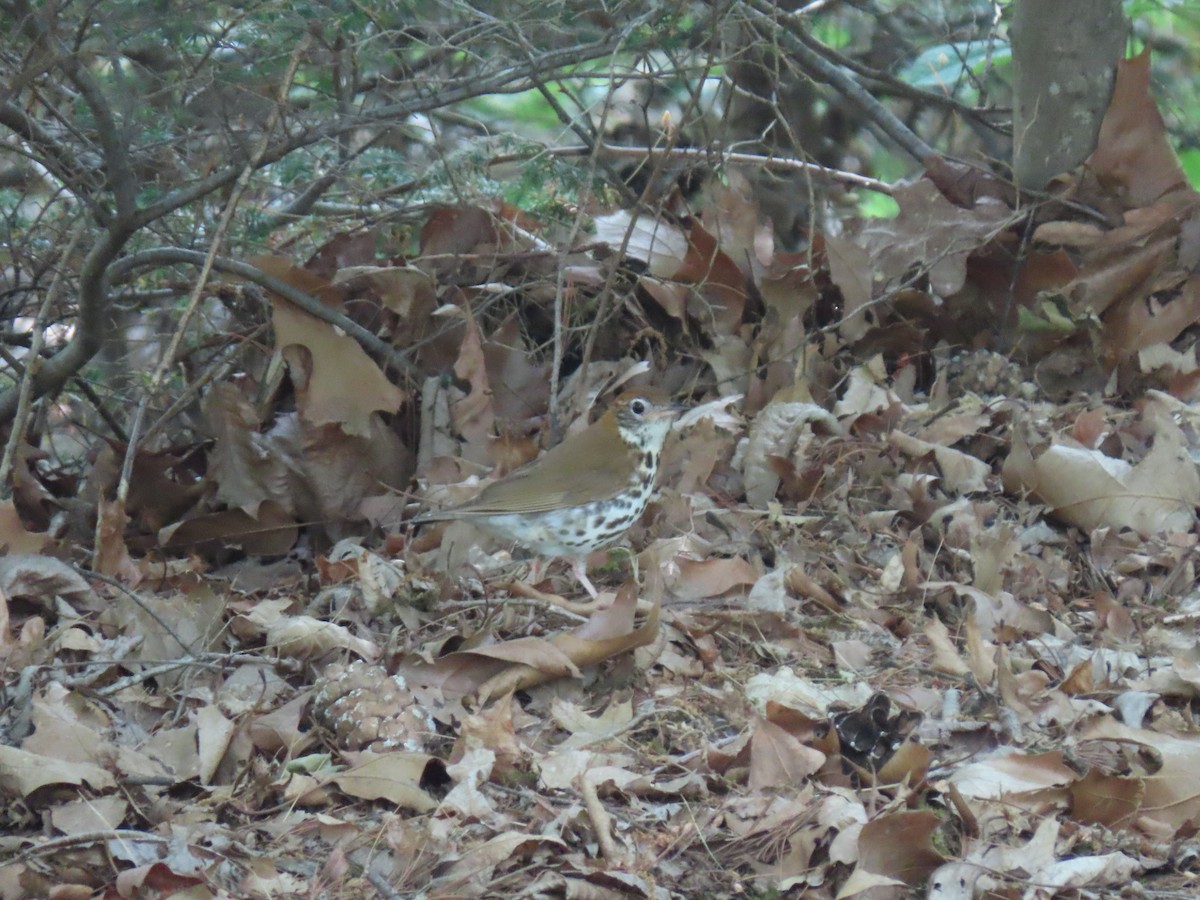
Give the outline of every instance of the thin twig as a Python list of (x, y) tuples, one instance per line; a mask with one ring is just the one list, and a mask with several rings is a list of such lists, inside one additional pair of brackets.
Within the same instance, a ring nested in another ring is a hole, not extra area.
[(598, 796), (595, 785), (589, 780), (586, 772), (578, 777), (577, 782), (603, 858), (611, 865), (623, 861), (612, 836), (612, 821)]
[(75, 570), (81, 575), (86, 578), (98, 580), (121, 591), (149, 616), (185, 651), (194, 657), (198, 655), (194, 647), (185, 642), (164, 619), (145, 602), (139, 595), (115, 578), (90, 570), (75, 566)]
[(112, 829), (68, 835), (47, 840), (26, 849), (16, 856), (14, 861), (21, 862), (53, 854), (68, 848), (112, 841), (147, 842), (159, 844), (168, 844), (168, 839), (161, 836), (129, 829)]
[(26, 422), (30, 412), (35, 378), (42, 361), (41, 353), (44, 340), (44, 323), (52, 305), (57, 299), (67, 262), (76, 249), (84, 231), (83, 223), (79, 222), (60, 258), (63, 264), (56, 268), (54, 276), (33, 322), (30, 347), (27, 357), (29, 361), (22, 374), (18, 392), (17, 408), (0, 465), (0, 494), (8, 494), (7, 486), (18, 449), (25, 436)]
[(416, 375), (416, 370), (405, 353), (393, 350), (392, 346), (347, 317), (279, 278), (270, 275), (250, 264), (219, 256), (210, 257), (201, 251), (175, 247), (161, 247), (130, 254), (111, 266), (110, 277), (113, 283), (120, 283), (139, 269), (175, 264), (204, 265), (207, 261), (213, 269), (238, 276), (259, 285), (284, 298), (309, 314), (346, 332), (378, 360), (408, 375)]
[(148, 442), (177, 415), (191, 403), (205, 386), (212, 382), (226, 377), (239, 362), (243, 353), (252, 346), (254, 341), (268, 330), (269, 326), (265, 323), (258, 326), (240, 342), (223, 365), (211, 365), (181, 393), (167, 409), (146, 430), (143, 440)]
[[(598, 148), (599, 152), (613, 156), (639, 158), (660, 156), (703, 162), (710, 164), (737, 165), (765, 169), (770, 171), (803, 172), (823, 177), (829, 180), (891, 196), (894, 192), (891, 184), (856, 173), (836, 169), (792, 157), (763, 155), (723, 150), (718, 144), (707, 147), (675, 147), (663, 148), (653, 147), (619, 146), (601, 144)], [(555, 156), (582, 155), (586, 148), (570, 147), (546, 151)]]
[(128, 439), (123, 425), (105, 403), (103, 399), (82, 375), (77, 374), (72, 378), (72, 382), (76, 388), (93, 407), (104, 423), (108, 426), (116, 440), (123, 442)]
[(803, 20), (780, 12), (779, 7), (769, 0), (746, 0), (746, 4), (757, 14), (758, 21), (786, 41), (788, 54), (818, 83), (828, 85), (856, 107), (887, 136), (919, 162), (939, 156), (938, 152), (919, 137), (864, 88), (840, 67), (834, 65), (817, 53), (807, 44)]
[[(113, 696), (128, 688), (135, 686), (160, 675), (182, 668), (190, 667), (211, 668), (225, 668), (228, 662), (217, 655), (213, 655), (217, 661), (201, 658), (186, 657), (152, 666), (113, 682), (95, 691), (97, 695), (104, 697)], [(274, 667), (278, 661), (273, 659), (252, 657), (243, 654), (244, 658), (240, 662), (263, 666)]]
[(375, 872), (368, 870), (365, 875), (366, 879), (385, 900), (400, 900), (401, 896), (399, 893), (392, 889), (383, 876)]

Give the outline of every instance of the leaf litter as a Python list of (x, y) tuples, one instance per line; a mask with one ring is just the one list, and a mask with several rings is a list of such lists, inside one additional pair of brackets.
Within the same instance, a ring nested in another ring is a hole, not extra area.
[[(208, 388), (203, 445), (139, 452), (135, 463), (158, 487), (112, 505), (99, 478), (71, 498), (76, 514), (53, 532), (44, 511), (51, 484), (30, 484), (0, 508), (0, 640), (7, 701), (0, 715), (0, 895), (287, 896), (959, 897), (1105, 894), (1154, 879), (1195, 891), (1200, 811), (1195, 513), (1200, 502), (1195, 217), (1199, 207), (1147, 106), (1145, 57), (1125, 62), (1096, 154), (1064, 190), (1121, 214), (1102, 225), (1053, 203), (1017, 212), (982, 181), (971, 200), (949, 189), (950, 165), (894, 189), (901, 214), (813, 237), (811, 254), (780, 252), (735, 174), (708, 194), (698, 219), (603, 211), (590, 246), (558, 247), (555, 229), (489, 200), (428, 214), (415, 256), (382, 263), (362, 235), (335, 236), (306, 263), (259, 258), (259, 267), (380, 330), (415, 359), (424, 383), (399, 385), (348, 337), (274, 297), (276, 344), (245, 377)], [(666, 451), (658, 496), (621, 549), (590, 560), (602, 597), (595, 608), (556, 598), (557, 574), (530, 580), (522, 556), (459, 524), (412, 536), (406, 485), (463, 499), (587, 421), (620, 379), (653, 380), (694, 404)], [(570, 366), (550, 416), (549, 361), (555, 296), (590, 339), (590, 364)], [(95, 550), (91, 568), (74, 566), (78, 546)]]

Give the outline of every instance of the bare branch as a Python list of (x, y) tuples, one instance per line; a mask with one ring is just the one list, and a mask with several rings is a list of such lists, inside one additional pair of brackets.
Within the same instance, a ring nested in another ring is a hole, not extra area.
[(73, 153), (30, 116), (9, 101), (0, 105), (0, 124), (8, 128), (25, 140), (39, 155), (35, 158), (77, 195), (84, 199), (90, 199), (90, 195), (101, 188), (103, 183), (94, 170), (82, 164)]
[[(107, 291), (105, 284), (105, 272), (110, 263), (116, 258), (132, 233), (132, 229), (124, 223), (115, 223), (101, 235), (85, 258), (80, 274), (79, 297), (74, 336), (65, 348), (45, 362), (32, 380), (31, 397), (36, 398), (58, 391), (72, 376), (96, 354), (101, 347), (106, 330)], [(16, 412), (18, 401), (18, 390), (9, 390), (0, 394), (0, 422), (10, 421)]]
[[(417, 374), (405, 354), (395, 351), (390, 345), (350, 319), (289, 284), (247, 263), (218, 256), (212, 259), (212, 268), (247, 280), (283, 297), (304, 311), (346, 332), (378, 360), (393, 368), (410, 375)], [(109, 275), (112, 284), (126, 282), (137, 270), (179, 264), (202, 266), (208, 256), (205, 252), (172, 247), (163, 247), (139, 252), (125, 257), (112, 266)]]
[(753, 11), (752, 20), (785, 40), (788, 51), (802, 68), (818, 83), (827, 84), (856, 106), (887, 136), (919, 162), (939, 155), (937, 151), (921, 139), (845, 71), (817, 54), (801, 36), (807, 37), (804, 32), (804, 19), (793, 14), (781, 13), (778, 7), (767, 0), (747, 0), (747, 4)]

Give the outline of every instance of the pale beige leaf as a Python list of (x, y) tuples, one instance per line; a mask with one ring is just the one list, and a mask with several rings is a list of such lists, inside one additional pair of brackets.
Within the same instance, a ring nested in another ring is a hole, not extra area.
[(1104, 526), (1116, 528), (1127, 527), (1147, 538), (1157, 533), (1188, 532), (1195, 525), (1195, 509), (1200, 500), (1200, 478), (1178, 426), (1164, 417), (1158, 420), (1152, 449), (1136, 466), (1100, 452), (1055, 442), (1035, 456), (1025, 429), (1017, 426), (1013, 433), (1013, 447), (1003, 467), (1004, 485), (1009, 492), (1029, 492), (1061, 518), (1088, 531)]
[(434, 758), (421, 753), (398, 752), (370, 756), (361, 763), (327, 778), (327, 782), (335, 785), (347, 795), (366, 800), (383, 799), (400, 807), (420, 813), (430, 812), (438, 803), (419, 785), (427, 765)]
[(801, 455), (816, 433), (834, 435), (842, 433), (839, 423), (827, 410), (813, 403), (774, 401), (759, 411), (752, 422), (743, 460), (743, 471), (747, 500), (751, 506), (763, 508), (773, 499), (781, 481), (780, 476), (770, 462), (772, 457), (787, 459), (794, 455)]
[(73, 801), (53, 808), (48, 812), (53, 828), (67, 835), (80, 834), (99, 831), (111, 831), (120, 827), (129, 809), (129, 802), (119, 797), (95, 797)]
[(826, 760), (825, 754), (805, 744), (781, 727), (767, 720), (762, 720), (756, 723), (750, 745), (749, 787), (753, 790), (775, 790), (792, 788), (819, 770)]
[(927, 442), (898, 431), (891, 431), (888, 436), (888, 442), (910, 456), (917, 457), (931, 455), (937, 464), (942, 476), (943, 484), (954, 495), (987, 491), (986, 479), (991, 473), (990, 466), (978, 459), (955, 449)]
[(373, 642), (356, 637), (344, 626), (307, 616), (287, 616), (270, 624), (266, 632), (266, 645), (274, 651), (284, 655), (303, 659), (323, 657), (332, 651), (340, 649), (350, 650), (365, 659), (376, 659), (381, 651)]
[(42, 787), (55, 784), (74, 785), (79, 786), (87, 783), (93, 790), (105, 790), (117, 787), (114, 778), (107, 770), (91, 763), (59, 760), (0, 744), (0, 790), (12, 797), (25, 797)]
[(29, 554), (15, 554), (0, 557), (0, 592), (10, 598), (19, 598), (36, 602), (51, 609), (56, 596), (92, 595), (91, 586), (79, 573), (62, 561), (52, 557)]
[(200, 708), (196, 714), (199, 772), (201, 783), (210, 784), (222, 759), (228, 749), (236, 728), (235, 723), (225, 718), (216, 706), (208, 705)]

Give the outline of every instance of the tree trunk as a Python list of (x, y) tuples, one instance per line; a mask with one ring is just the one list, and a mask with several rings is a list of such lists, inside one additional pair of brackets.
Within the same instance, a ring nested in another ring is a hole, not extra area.
[(1035, 190), (1043, 188), (1050, 179), (1079, 165), (1094, 149), (1101, 122), (1110, 99), (1116, 63), (1121, 56), (1128, 31), (1120, 0), (1016, 0), (1011, 28), (1014, 69), (1014, 177), (1019, 187)]

